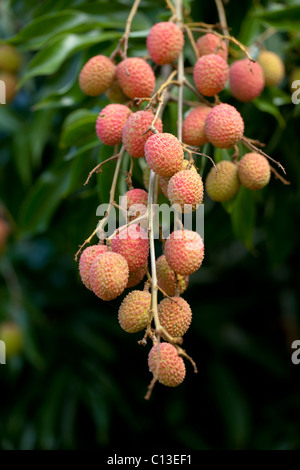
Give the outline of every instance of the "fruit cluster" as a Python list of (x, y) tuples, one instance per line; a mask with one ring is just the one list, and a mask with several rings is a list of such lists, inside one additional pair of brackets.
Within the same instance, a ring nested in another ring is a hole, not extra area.
[[(231, 96), (242, 102), (248, 102), (258, 97), (266, 85), (279, 84), (283, 77), (284, 68), (280, 59), (265, 51), (261, 53), (257, 63), (247, 57), (235, 61), (228, 65), (228, 45), (222, 34), (208, 33), (202, 35), (196, 42), (197, 58), (193, 68), (194, 89), (199, 100), (186, 116), (182, 124), (180, 120), (177, 137), (169, 132), (164, 132), (160, 113), (166, 90), (174, 85), (173, 77), (177, 74), (180, 87), (184, 84), (179, 72), (179, 62), (184, 46), (183, 22), (159, 22), (151, 28), (146, 43), (149, 56), (156, 69), (167, 64), (174, 66), (174, 71), (162, 86), (157, 87), (154, 69), (145, 59), (138, 57), (128, 57), (119, 49), (110, 58), (100, 55), (93, 57), (85, 64), (80, 73), (79, 82), (82, 91), (89, 96), (98, 96), (105, 93), (113, 103), (107, 105), (99, 113), (96, 124), (96, 133), (102, 143), (112, 146), (122, 145), (122, 150), (117, 153), (117, 159), (126, 151), (131, 158), (132, 164), (138, 159), (145, 158), (144, 182), (147, 190), (132, 187), (131, 178), (128, 190), (121, 202), (121, 209), (129, 212), (137, 205), (145, 208), (126, 225), (122, 226), (111, 236), (97, 244), (84, 249), (80, 257), (79, 268), (82, 282), (102, 300), (109, 301), (121, 295), (125, 289), (136, 287), (147, 274), (144, 290), (132, 290), (123, 300), (119, 309), (119, 322), (122, 329), (130, 333), (136, 333), (146, 329), (144, 340), (150, 336), (154, 343), (147, 361), (155, 380), (172, 387), (179, 385), (185, 377), (185, 365), (181, 356), (189, 357), (179, 346), (191, 323), (192, 315), (191, 308), (180, 295), (186, 290), (190, 276), (201, 267), (204, 256), (204, 244), (199, 234), (183, 227), (176, 228), (163, 243), (163, 254), (156, 259), (151, 255), (151, 275), (148, 269), (148, 256), (154, 245), (151, 241), (151, 207), (155, 200), (155, 188), (166, 196), (176, 212), (193, 212), (202, 204), (204, 193), (204, 184), (193, 159), (193, 154), (199, 152), (198, 147), (208, 143), (222, 149), (236, 149), (232, 161), (223, 160), (212, 167), (205, 181), (205, 192), (215, 201), (225, 201), (235, 196), (241, 185), (253, 190), (261, 189), (269, 183), (271, 172), (271, 167), (265, 155), (257, 148), (240, 157), (237, 144), (244, 139), (244, 121), (238, 110), (230, 104), (222, 103), (217, 95), (224, 89), (228, 80)], [(163, 300), (156, 304), (156, 294), (157, 288), (164, 294)], [(148, 230), (140, 223), (140, 218), (149, 222)], [(208, 101), (206, 97), (214, 97), (214, 101)], [(117, 64), (116, 59), (119, 54), (121, 59)], [(159, 181), (159, 186), (155, 185), (156, 177)]]

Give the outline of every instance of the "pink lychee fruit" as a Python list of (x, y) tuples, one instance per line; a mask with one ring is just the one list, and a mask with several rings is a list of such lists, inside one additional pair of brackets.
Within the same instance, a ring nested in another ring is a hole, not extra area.
[(116, 67), (114, 63), (107, 57), (103, 55), (98, 55), (93, 57), (85, 64), (80, 73), (79, 78), (79, 84), (81, 89), (86, 95), (91, 96), (99, 96), (111, 87), (114, 81), (116, 72)]
[(159, 65), (169, 64), (176, 60), (183, 48), (184, 44), (184, 37), (180, 28), (175, 24), (171, 22), (158, 22), (151, 28), (146, 41), (149, 54), (152, 60)]
[(107, 252), (107, 245), (94, 245), (86, 248), (82, 253), (80, 257), (79, 266), (79, 270), (81, 279), (84, 285), (90, 290), (92, 290), (90, 283), (90, 272), (91, 266), (94, 260), (99, 256), (106, 252)]
[(172, 232), (166, 241), (164, 251), (168, 264), (175, 272), (184, 276), (192, 274), (200, 268), (204, 257), (204, 245), (202, 239), (198, 233), (190, 230), (183, 229)]
[(176, 210), (183, 212), (188, 213), (195, 211), (199, 205), (203, 200), (203, 192), (204, 192), (202, 179), (200, 175), (196, 172), (189, 170), (182, 170), (172, 176), (168, 184), (167, 191), (168, 197), (170, 201), (172, 206), (174, 206)]
[(195, 65), (193, 73), (193, 77), (195, 85), (198, 90), (202, 95), (207, 96), (212, 96), (216, 95), (221, 92), (224, 88), (228, 79), (229, 75), (229, 67), (227, 63), (220, 55), (214, 54), (209, 54), (203, 56), (198, 59)]
[(208, 142), (205, 132), (204, 128), (205, 120), (208, 114), (212, 108), (206, 105), (201, 105), (192, 109), (189, 113), (184, 120), (182, 130), (182, 138), (183, 142), (189, 145), (194, 146), (201, 146)]
[(180, 170), (184, 157), (184, 153), (180, 142), (173, 134), (167, 133), (159, 133), (151, 136), (147, 141), (145, 145), (145, 157), (150, 169), (160, 176), (169, 177)]
[(185, 378), (186, 372), (185, 365), (183, 360), (178, 354), (176, 348), (172, 344), (165, 342), (161, 343), (156, 343), (152, 348), (149, 353), (148, 360), (148, 364), (149, 368), (152, 373), (158, 380), (162, 384), (171, 387), (175, 387), (181, 384)]
[(137, 224), (132, 224), (125, 228), (121, 227), (119, 232), (112, 240), (112, 251), (121, 254), (126, 260), (128, 264), (129, 271), (135, 271), (147, 264), (148, 257), (149, 251), (149, 241), (147, 233), (144, 229)]
[(153, 71), (149, 64), (144, 59), (136, 57), (130, 58), (121, 61), (117, 66), (116, 75), (120, 86), (123, 91), (128, 97), (132, 99), (136, 98), (151, 97), (154, 91), (155, 85), (155, 76)]
[(214, 106), (207, 116), (205, 122), (205, 133), (210, 143), (217, 147), (227, 149), (232, 147), (240, 141), (244, 132), (244, 122), (240, 114), (235, 107), (225, 103)]
[(228, 48), (226, 44), (225, 40), (222, 40), (217, 36), (211, 33), (207, 33), (197, 39), (196, 43), (199, 55), (199, 57), (213, 53), (219, 55), (226, 61), (228, 57)]
[(112, 300), (121, 295), (127, 285), (129, 273), (128, 266), (126, 259), (118, 253), (112, 252), (107, 252), (96, 257), (91, 266), (90, 275), (90, 284), (93, 291), (100, 299), (107, 301)]
[(229, 86), (231, 94), (237, 99), (242, 102), (249, 102), (253, 100), (258, 97), (261, 93), (264, 87), (265, 83), (263, 70), (258, 62), (250, 62), (247, 58), (238, 60), (231, 64), (229, 74)]
[(262, 155), (255, 152), (251, 152), (244, 155), (238, 164), (238, 174), (240, 181), (243, 185), (249, 189), (253, 190), (257, 190), (263, 188), (269, 183), (271, 175), (271, 171), (269, 163), (267, 159)]
[[(129, 155), (133, 157), (138, 158), (144, 157), (144, 150), (145, 144), (148, 138), (153, 135), (153, 131), (148, 130), (151, 125), (153, 121), (154, 117), (153, 113), (150, 111), (139, 111), (134, 113), (129, 116), (123, 129), (122, 140), (124, 146)], [(162, 121), (158, 118), (155, 123), (154, 127), (158, 132), (162, 132)]]
[(192, 313), (191, 309), (189, 305), (184, 299), (180, 297), (175, 296), (170, 298), (165, 298), (159, 303), (158, 308), (159, 319), (162, 327), (165, 329), (168, 334), (174, 338), (183, 336), (188, 329), (191, 323), (192, 317)]
[(99, 114), (96, 123), (96, 132), (99, 139), (106, 145), (113, 146), (118, 144), (122, 142), (122, 134), (124, 126), (128, 118), (132, 112), (127, 106), (120, 104), (108, 104)]

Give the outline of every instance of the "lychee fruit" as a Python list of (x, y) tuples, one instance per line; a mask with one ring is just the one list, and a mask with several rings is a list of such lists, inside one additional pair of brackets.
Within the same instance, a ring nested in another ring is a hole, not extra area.
[(151, 136), (147, 141), (145, 145), (145, 158), (150, 168), (157, 174), (164, 177), (169, 177), (180, 170), (184, 157), (184, 153), (180, 142), (173, 134), (167, 133), (159, 133)]
[(127, 106), (120, 104), (108, 104), (99, 114), (96, 123), (96, 132), (98, 137), (105, 145), (109, 145), (113, 146), (118, 144), (122, 142), (122, 134), (124, 126), (128, 118), (132, 112)]
[(196, 87), (201, 94), (205, 96), (212, 96), (216, 95), (221, 92), (224, 88), (228, 79), (229, 73), (229, 67), (227, 63), (220, 55), (214, 54), (210, 54), (202, 56), (198, 59), (194, 67), (193, 76), (194, 82)]
[(80, 73), (79, 78), (79, 84), (81, 89), (86, 95), (95, 97), (101, 95), (111, 87), (114, 82), (116, 71), (116, 67), (114, 63), (107, 57), (103, 55), (98, 55), (93, 57), (85, 64)]
[(112, 85), (105, 93), (109, 100), (114, 103), (124, 103), (124, 102), (128, 101), (128, 97), (124, 94), (117, 80), (115, 80)]
[(83, 251), (80, 257), (79, 266), (79, 270), (81, 279), (84, 285), (90, 290), (92, 290), (90, 283), (90, 272), (91, 266), (94, 260), (100, 255), (107, 252), (107, 246), (98, 244), (98, 245), (89, 246)]
[(260, 53), (258, 57), (258, 62), (262, 68), (264, 74), (265, 84), (267, 86), (275, 86), (279, 85), (282, 81), (285, 75), (285, 67), (283, 62), (279, 55), (271, 51), (264, 50)]
[(191, 323), (192, 317), (192, 313), (191, 309), (189, 305), (184, 299), (180, 297), (175, 296), (171, 298), (165, 298), (159, 303), (158, 308), (158, 312), (159, 318), (161, 325), (173, 338), (180, 337), (184, 335), (188, 329)]
[(234, 197), (238, 191), (240, 187), (240, 182), (238, 178), (238, 170), (237, 165), (232, 162), (224, 160), (217, 163), (216, 167), (212, 167), (207, 176), (205, 183), (205, 188), (208, 195), (211, 199), (215, 201), (222, 202), (226, 201)]
[(146, 213), (148, 200), (148, 194), (144, 189), (135, 188), (137, 189), (132, 189), (126, 192), (120, 199), (120, 205), (124, 210), (128, 212), (128, 216), (133, 217), (144, 215)]
[(151, 97), (154, 91), (155, 85), (155, 76), (153, 71), (149, 64), (142, 58), (133, 57), (122, 61), (118, 64), (116, 73), (119, 84), (125, 95), (132, 99), (136, 98)]
[(5, 343), (5, 354), (7, 358), (18, 355), (22, 352), (24, 345), (24, 336), (23, 331), (19, 325), (15, 323), (11, 322), (3, 322), (0, 326), (0, 340)]
[(120, 306), (118, 316), (119, 322), (122, 329), (129, 333), (136, 333), (144, 330), (147, 326), (149, 319), (149, 315), (151, 304), (151, 294), (147, 291), (142, 291), (136, 290), (131, 292), (125, 297)]
[(193, 146), (201, 146), (208, 142), (205, 132), (204, 128), (205, 120), (208, 114), (212, 108), (206, 105), (201, 105), (191, 110), (184, 120), (182, 130), (182, 140), (187, 144)]
[(247, 188), (253, 190), (257, 190), (262, 188), (266, 186), (269, 182), (271, 174), (270, 166), (268, 160), (262, 155), (255, 152), (251, 152), (244, 155), (238, 164), (238, 175), (241, 183)]
[(199, 55), (199, 57), (213, 53), (218, 55), (222, 57), (226, 62), (228, 57), (228, 48), (225, 40), (222, 40), (217, 36), (211, 33), (207, 33), (197, 39), (196, 43)]
[(172, 63), (178, 57), (184, 46), (184, 37), (180, 28), (175, 24), (171, 22), (158, 22), (151, 28), (146, 41), (148, 51), (151, 58), (156, 64), (161, 65)]
[(129, 271), (135, 271), (147, 264), (147, 262), (149, 251), (149, 241), (147, 233), (144, 229), (137, 224), (130, 224), (126, 229), (120, 230), (118, 234), (111, 240), (112, 244), (112, 248), (113, 252), (121, 254), (126, 260), (128, 264)]
[[(148, 138), (153, 135), (153, 132), (150, 130), (146, 132), (152, 124), (154, 117), (153, 113), (150, 111), (139, 111), (134, 113), (129, 116), (123, 129), (122, 140), (124, 146), (129, 155), (133, 157), (138, 158), (144, 157), (144, 150), (145, 144)], [(158, 118), (155, 123), (154, 127), (158, 132), (162, 132), (162, 121)]]
[[(159, 184), (162, 192), (168, 199), (168, 196), (167, 189), (170, 178), (171, 177), (159, 177)], [(184, 159), (181, 165), (180, 171), (188, 169), (193, 171), (197, 173), (197, 171), (194, 165), (191, 164), (189, 160)], [(189, 167), (191, 168), (186, 168)]]
[(178, 274), (176, 275), (174, 271), (170, 267), (166, 259), (166, 255), (161, 255), (156, 261), (156, 265), (157, 279), (158, 285), (165, 293), (171, 297), (175, 296), (178, 289), (178, 293), (181, 294), (186, 290), (188, 284), (189, 278), (188, 276), (182, 276)]
[(152, 348), (149, 353), (148, 360), (148, 364), (149, 368), (152, 373), (158, 380), (162, 384), (171, 387), (175, 387), (181, 384), (185, 378), (186, 372), (185, 365), (183, 360), (178, 354), (176, 348), (172, 344), (165, 342), (161, 343), (156, 343)]
[(244, 132), (244, 122), (240, 114), (235, 107), (224, 103), (213, 107), (209, 114), (207, 116), (205, 122), (205, 133), (210, 143), (217, 147), (227, 149), (232, 147), (240, 141)]
[(201, 204), (203, 200), (203, 192), (204, 192), (202, 179), (200, 175), (196, 172), (189, 170), (182, 170), (172, 176), (168, 184), (167, 191), (168, 197), (170, 201), (172, 206), (174, 206), (176, 210), (178, 210), (182, 212), (189, 213), (196, 210), (199, 204)]
[(17, 89), (18, 81), (17, 77), (11, 73), (4, 71), (5, 72), (0, 72), (0, 81), (4, 82), (5, 86), (5, 98), (6, 104), (8, 104), (12, 102), (15, 97), (17, 93)]
[(259, 63), (255, 62), (250, 62), (247, 58), (238, 60), (231, 64), (229, 72), (229, 86), (231, 94), (237, 99), (242, 102), (249, 102), (253, 100), (258, 97), (261, 93), (263, 89), (265, 84), (264, 75), (262, 68)]
[(0, 70), (2, 70), (14, 74), (18, 72), (21, 66), (22, 62), (22, 58), (16, 48), (10, 45), (1, 45), (0, 48)]
[(133, 272), (129, 272), (129, 276), (128, 281), (126, 288), (131, 288), (136, 286), (144, 279), (146, 272), (144, 267), (142, 267), (137, 270)]
[(183, 229), (172, 232), (166, 241), (164, 251), (168, 264), (175, 272), (184, 276), (192, 274), (200, 268), (204, 257), (204, 245), (202, 239), (198, 233), (190, 230)]
[(100, 299), (107, 301), (112, 300), (121, 295), (127, 285), (129, 273), (128, 266), (126, 259), (118, 253), (112, 252), (106, 252), (96, 257), (91, 266), (90, 273), (90, 284), (93, 291)]

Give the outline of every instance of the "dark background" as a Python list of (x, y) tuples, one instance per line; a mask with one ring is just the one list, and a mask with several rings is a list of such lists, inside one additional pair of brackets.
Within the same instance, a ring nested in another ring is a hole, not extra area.
[[(114, 164), (105, 166), (102, 174), (94, 177), (88, 187), (82, 187), (88, 173), (98, 162), (112, 155), (112, 149), (102, 146), (94, 135), (95, 117), (108, 101), (104, 95), (97, 99), (86, 98), (77, 86), (78, 73), (88, 58), (98, 53), (109, 55), (116, 46), (130, 9), (131, 1), (90, 2), (81, 0), (41, 1), (2, 1), (0, 27), (1, 38), (10, 38), (23, 56), (21, 91), (10, 105), (0, 107), (0, 198), (12, 232), (5, 250), (0, 259), (0, 322), (13, 321), (21, 328), (24, 336), (24, 349), (18, 357), (8, 358), (6, 366), (0, 366), (0, 448), (5, 449), (103, 449), (108, 447), (146, 449), (300, 449), (300, 418), (299, 367), (291, 362), (291, 343), (299, 337), (299, 178), (300, 174), (299, 105), (292, 104), (289, 78), (294, 68), (300, 65), (300, 8), (297, 1), (282, 2), (228, 1), (226, 15), (232, 34), (256, 52), (256, 38), (271, 26), (277, 31), (264, 43), (265, 47), (278, 53), (286, 64), (286, 77), (279, 88), (268, 89), (253, 103), (244, 105), (233, 100), (226, 89), (220, 98), (237, 106), (245, 121), (246, 135), (266, 143), (266, 152), (284, 165), (290, 185), (286, 186), (274, 178), (264, 190), (254, 193), (243, 191), (234, 205), (221, 205), (205, 199), (205, 260), (200, 270), (192, 276), (184, 298), (190, 303), (193, 313), (192, 326), (185, 336), (184, 346), (197, 363), (199, 371), (196, 376), (188, 362), (185, 382), (174, 390), (157, 384), (149, 403), (144, 398), (151, 376), (146, 363), (150, 344), (145, 348), (136, 344), (142, 335), (128, 335), (119, 327), (117, 319), (120, 297), (112, 302), (102, 302), (81, 284), (74, 256), (77, 248), (96, 226), (95, 211), (100, 202), (107, 202)], [(144, 0), (131, 29), (140, 33), (130, 39), (129, 55), (144, 55), (147, 32), (154, 22), (168, 18), (163, 2)], [(195, 20), (216, 23), (218, 18), (214, 2), (185, 1), (186, 14)], [(166, 110), (164, 128), (176, 133), (176, 107), (173, 102)], [(141, 170), (137, 163), (134, 175), (135, 186), (142, 187)], [(186, 46), (186, 66), (194, 63), (191, 47)], [(229, 156), (207, 147), (206, 151), (217, 159)], [(126, 190), (122, 177), (117, 192)], [(204, 178), (210, 166), (206, 164), (202, 171)]]

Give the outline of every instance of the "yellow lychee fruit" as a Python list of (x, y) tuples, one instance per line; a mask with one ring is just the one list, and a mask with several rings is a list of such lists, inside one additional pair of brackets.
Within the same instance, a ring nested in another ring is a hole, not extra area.
[(271, 175), (271, 171), (269, 163), (267, 159), (262, 155), (255, 152), (251, 152), (244, 155), (238, 164), (238, 176), (242, 184), (249, 189), (253, 190), (257, 190), (263, 188), (269, 183)]
[(79, 84), (81, 89), (86, 95), (95, 97), (100, 95), (107, 91), (114, 83), (116, 71), (116, 67), (114, 63), (107, 57), (103, 55), (98, 55), (93, 57), (85, 64), (80, 73), (79, 78)]
[(162, 327), (166, 330), (168, 334), (174, 338), (181, 337), (185, 334), (189, 327), (191, 323), (192, 317), (192, 313), (191, 309), (189, 305), (184, 299), (180, 297), (175, 296), (171, 298), (165, 298), (159, 303), (158, 308), (159, 319)]
[(149, 353), (148, 360), (148, 366), (154, 377), (156, 377), (161, 384), (171, 387), (175, 387), (181, 384), (185, 378), (186, 372), (185, 365), (183, 360), (178, 354), (176, 348), (172, 344), (165, 342), (161, 343), (156, 343), (152, 348)]
[(234, 197), (237, 193), (240, 187), (240, 182), (238, 176), (238, 170), (237, 166), (232, 162), (224, 160), (217, 163), (216, 167), (212, 167), (207, 176), (205, 184), (205, 188), (208, 195), (211, 199), (215, 201), (222, 202), (226, 201)]
[(175, 24), (171, 22), (158, 22), (151, 28), (146, 41), (148, 51), (151, 58), (156, 64), (161, 65), (172, 63), (178, 57), (184, 46), (184, 37), (180, 28)]
[(121, 104), (127, 101), (128, 101), (128, 97), (124, 94), (117, 80), (115, 80), (112, 85), (105, 93), (109, 100), (114, 103), (121, 103)]
[(200, 268), (204, 257), (204, 245), (201, 236), (196, 232), (189, 230), (183, 229), (181, 230), (177, 230), (171, 233), (165, 243), (164, 252), (169, 265), (176, 273), (184, 276), (192, 274)]
[(279, 55), (271, 51), (264, 50), (260, 53), (258, 57), (258, 61), (263, 70), (265, 81), (265, 86), (275, 86), (279, 85), (282, 81), (285, 75), (285, 67), (283, 62)]
[(176, 275), (174, 271), (170, 267), (166, 259), (166, 255), (161, 255), (156, 261), (157, 281), (159, 286), (165, 293), (171, 297), (175, 296), (178, 289), (178, 294), (182, 294), (186, 289), (188, 284), (189, 278), (188, 276), (182, 276), (178, 274)]
[(1, 45), (0, 48), (0, 70), (2, 70), (14, 74), (18, 72), (21, 66), (22, 62), (22, 57), (14, 46), (8, 45)]
[(129, 333), (136, 333), (144, 330), (147, 326), (149, 320), (149, 316), (151, 303), (151, 294), (147, 291), (142, 291), (136, 290), (131, 292), (125, 297), (120, 306), (118, 316), (119, 322), (122, 329)]
[(118, 253), (112, 252), (106, 252), (96, 257), (91, 266), (90, 273), (90, 284), (93, 291), (100, 299), (107, 301), (112, 300), (121, 295), (127, 285), (129, 273), (128, 266), (126, 259)]

